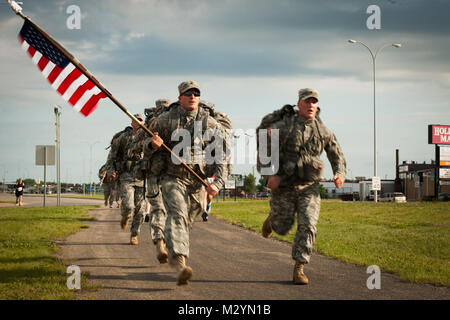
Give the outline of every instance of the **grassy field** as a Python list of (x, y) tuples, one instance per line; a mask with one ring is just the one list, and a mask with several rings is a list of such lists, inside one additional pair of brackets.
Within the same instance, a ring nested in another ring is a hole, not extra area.
[[(61, 196), (61, 198), (71, 198), (90, 199), (97, 199), (102, 200), (104, 199), (104, 195), (102, 194), (91, 195), (87, 194), (85, 195), (81, 194), (69, 193), (62, 193)], [(24, 196), (39, 197), (43, 197), (43, 195), (41, 194), (27, 194)], [(48, 198), (56, 198), (57, 196), (57, 194), (49, 194), (45, 196)]]
[[(421, 202), (401, 204), (389, 203), (357, 202), (345, 202), (334, 200), (322, 200), (321, 209), (315, 248), (318, 252), (347, 262), (364, 266), (377, 265), (383, 270), (399, 275), (402, 279), (413, 282), (423, 282), (449, 286), (450, 282), (450, 207), (448, 202)], [(216, 216), (246, 228), (260, 232), (261, 227), (269, 212), (269, 202), (264, 199), (243, 204), (239, 202), (214, 202), (211, 213)], [(295, 225), (290, 233), (285, 236), (274, 235), (280, 239), (292, 243), (296, 229)]]
[[(85, 213), (95, 206), (77, 206), (72, 207), (24, 208), (0, 208), (0, 299), (17, 300), (22, 299), (31, 300), (38, 299), (42, 300), (51, 299), (72, 299), (76, 298), (75, 292), (68, 289), (65, 284), (70, 274), (66, 274), (66, 267), (54, 256), (58, 249), (54, 242), (56, 240), (61, 240), (87, 226), (82, 222), (92, 219)], [(81, 285), (83, 291), (94, 289), (87, 284), (86, 275), (82, 274)]]

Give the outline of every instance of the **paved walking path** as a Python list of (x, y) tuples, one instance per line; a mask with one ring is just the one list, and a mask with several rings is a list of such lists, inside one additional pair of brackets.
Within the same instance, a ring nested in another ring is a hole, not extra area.
[(291, 246), (287, 243), (272, 239), (265, 239), (259, 234), (230, 224), (211, 215), (209, 222), (203, 222), (199, 216), (191, 232), (191, 255), (187, 263), (193, 268), (195, 275), (188, 286), (176, 286), (176, 272), (166, 264), (160, 265), (156, 258), (154, 245), (151, 241), (148, 222), (142, 226), (138, 247), (129, 244), (130, 230), (123, 231), (119, 226), (120, 216), (119, 209), (102, 208), (90, 211), (97, 221), (87, 222), (90, 227), (71, 236), (66, 241), (58, 243), (63, 248), (61, 256), (90, 274), (90, 278), (104, 287), (95, 293), (96, 299), (140, 299), (187, 300), (191, 299), (204, 300), (243, 300), (252, 299), (275, 300), (308, 299), (443, 299), (450, 300), (450, 288), (424, 284), (414, 284), (403, 281), (397, 276), (381, 271), (381, 289), (368, 290), (366, 283), (369, 276), (365, 268), (348, 264), (314, 253), (309, 264), (304, 269), (311, 283), (306, 286), (297, 286), (292, 284), (292, 272), (294, 263), (291, 258)]

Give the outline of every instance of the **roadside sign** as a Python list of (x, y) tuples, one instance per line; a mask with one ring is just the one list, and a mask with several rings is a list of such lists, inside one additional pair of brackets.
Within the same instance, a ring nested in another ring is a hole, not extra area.
[(36, 145), (36, 165), (39, 166), (45, 166), (43, 165), (51, 166), (55, 165), (55, 146), (53, 145)]
[(450, 179), (450, 169), (446, 168), (440, 168), (439, 171), (439, 178), (442, 179)]
[(381, 181), (380, 177), (372, 177), (372, 190), (381, 190)]
[(234, 179), (230, 179), (226, 181), (225, 184), (225, 189), (235, 189), (235, 181)]

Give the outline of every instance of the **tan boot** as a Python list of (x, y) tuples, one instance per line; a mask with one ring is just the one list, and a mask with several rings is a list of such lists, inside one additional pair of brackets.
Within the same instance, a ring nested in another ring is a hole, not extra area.
[(128, 217), (122, 216), (122, 218), (120, 224), (122, 229), (126, 229), (127, 225), (128, 225), (129, 219)]
[(262, 233), (263, 237), (267, 238), (271, 236), (273, 231), (272, 230), (270, 223), (270, 215), (264, 222), (262, 228)]
[(305, 285), (309, 283), (309, 280), (304, 273), (304, 264), (303, 264), (298, 261), (297, 260), (294, 267), (293, 276), (293, 280), (294, 284)]
[(170, 264), (175, 267), (180, 271), (177, 277), (177, 285), (186, 285), (193, 275), (193, 271), (190, 267), (185, 265), (185, 257), (182, 255), (176, 255), (176, 256), (170, 258)]
[(137, 236), (131, 236), (130, 240), (130, 244), (133, 245), (138, 245), (138, 240)]
[(168, 254), (165, 247), (165, 243), (163, 239), (158, 239), (156, 245), (156, 252), (157, 258), (161, 264), (169, 262), (168, 261)]

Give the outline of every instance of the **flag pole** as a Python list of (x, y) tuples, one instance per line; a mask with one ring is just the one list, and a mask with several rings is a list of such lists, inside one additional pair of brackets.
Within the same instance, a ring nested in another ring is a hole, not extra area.
[[(80, 61), (71, 54), (61, 45), (55, 40), (47, 33), (43, 30), (28, 17), (22, 13), (22, 9), (17, 2), (12, 0), (8, 0), (12, 10), (18, 15), (28, 22), (47, 40), (54, 46), (78, 69), (91, 81), (115, 104), (134, 122), (139, 125), (142, 129), (152, 137), (156, 135), (139, 121), (95, 78), (81, 63)], [(177, 155), (165, 144), (160, 145), (166, 150), (180, 162), (180, 164), (192, 174), (207, 188), (209, 187), (209, 184), (205, 181), (190, 167)]]

